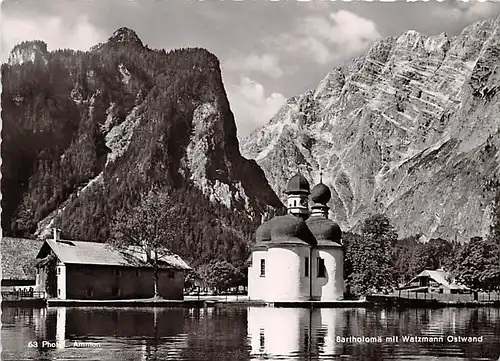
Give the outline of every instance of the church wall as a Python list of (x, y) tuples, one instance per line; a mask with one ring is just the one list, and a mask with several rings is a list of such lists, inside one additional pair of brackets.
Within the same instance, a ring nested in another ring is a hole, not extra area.
[[(259, 300), (265, 300), (266, 298), (268, 271), (267, 251), (252, 251), (252, 265), (248, 269), (248, 295), (250, 299)], [(261, 277), (260, 273), (260, 269), (261, 259), (266, 259), (266, 277)]]
[(340, 248), (325, 248), (323, 249), (319, 248), (319, 256), (324, 259), (326, 270), (326, 279), (319, 283), (317, 287), (320, 287), (321, 301), (331, 301), (338, 300), (343, 298), (344, 290), (343, 267), (344, 269), (343, 254), (343, 250)]
[(314, 300), (321, 300), (322, 288), (325, 283), (325, 279), (322, 279), (317, 277), (318, 271), (318, 265), (317, 260), (320, 255), (319, 250), (316, 248), (312, 250), (311, 255), (311, 270), (312, 292), (312, 296)]
[(267, 296), (266, 300), (271, 301), (286, 301), (309, 300), (309, 278), (306, 278), (304, 269), (305, 265), (305, 257), (309, 256), (309, 246), (283, 246), (268, 249), (268, 258), (267, 265), (269, 275), (265, 277), (268, 278)]

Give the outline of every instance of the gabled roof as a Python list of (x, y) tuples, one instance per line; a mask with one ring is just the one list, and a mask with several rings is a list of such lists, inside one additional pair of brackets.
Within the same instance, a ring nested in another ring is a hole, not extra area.
[(38, 252), (44, 241), (38, 240), (26, 239), (22, 238), (2, 237), (1, 242), (1, 257), (2, 279), (7, 280), (34, 280), (36, 276), (34, 264)]
[[(146, 255), (138, 246), (128, 247), (127, 250), (118, 249), (106, 243), (61, 240), (57, 241), (50, 239), (45, 241), (44, 245), (38, 254), (37, 258), (44, 258), (48, 252), (47, 247), (51, 248), (61, 263), (70, 264), (81, 264), (111, 266), (136, 267), (151, 267), (147, 262)], [(173, 268), (187, 270), (192, 269), (177, 255), (173, 254), (165, 256), (160, 259), (162, 268)]]
[(467, 287), (463, 285), (460, 285), (456, 283), (447, 281), (447, 278), (449, 278), (449, 273), (441, 269), (437, 269), (439, 270), (425, 270), (423, 271), (415, 277), (408, 283), (410, 283), (417, 279), (421, 277), (428, 277), (432, 279), (438, 283), (450, 289), (467, 289)]

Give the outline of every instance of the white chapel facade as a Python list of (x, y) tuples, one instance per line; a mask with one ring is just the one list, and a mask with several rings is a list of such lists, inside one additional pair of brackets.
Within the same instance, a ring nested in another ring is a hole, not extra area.
[[(328, 218), (328, 208), (327, 204), (331, 197), (331, 190), (321, 182), (310, 191), (308, 181), (300, 174), (296, 174), (287, 183), (287, 214), (275, 217), (261, 224), (256, 231), (256, 242), (252, 250), (251, 265), (248, 270), (248, 294), (250, 299), (272, 302), (287, 301), (335, 301), (343, 298), (344, 290), (344, 251), (341, 241), (341, 229), (337, 224)], [(309, 196), (312, 202), (311, 211), (309, 207)]]

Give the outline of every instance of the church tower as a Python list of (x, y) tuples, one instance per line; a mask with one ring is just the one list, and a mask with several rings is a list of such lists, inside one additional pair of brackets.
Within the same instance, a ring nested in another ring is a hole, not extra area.
[(287, 209), (288, 213), (299, 217), (306, 220), (309, 216), (309, 210), (308, 197), (310, 193), (310, 187), (308, 182), (306, 178), (299, 173), (298, 173), (289, 180), (285, 194), (287, 194)]
[(328, 212), (329, 208), (327, 204), (331, 198), (331, 192), (328, 186), (324, 185), (322, 181), (322, 173), (320, 173), (320, 181), (311, 191), (311, 199), (313, 203), (312, 208), (311, 216), (315, 216), (324, 218), (328, 220)]

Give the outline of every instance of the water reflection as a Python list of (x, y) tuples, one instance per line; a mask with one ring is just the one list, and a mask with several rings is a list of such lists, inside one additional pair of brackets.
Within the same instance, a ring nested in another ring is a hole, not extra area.
[(257, 308), (248, 308), (248, 334), (252, 360), (277, 358), (275, 357), (307, 355), (307, 359), (316, 359), (320, 356), (325, 357), (331, 357), (342, 354), (343, 346), (335, 342), (336, 326), (339, 317), (342, 317), (342, 310), (334, 309), (317, 309)]
[[(252, 360), (332, 360), (336, 359), (367, 360), (405, 359), (420, 360), (497, 360), (500, 355), (500, 310), (487, 308), (473, 309), (410, 309), (406, 310), (332, 309), (241, 308), (233, 307), (222, 307), (203, 309), (155, 309), (63, 308), (36, 309), (4, 308), (2, 314), (2, 360), (60, 360), (64, 359), (121, 360), (247, 361)], [(403, 335), (417, 335), (429, 337), (464, 336), (484, 336), (481, 343), (461, 342), (402, 342)], [(381, 341), (361, 342), (349, 340), (349, 337), (380, 337)], [(77, 347), (75, 343), (99, 344), (99, 347)], [(42, 347), (43, 340), (53, 343), (53, 347)], [(39, 342), (37, 347), (27, 347), (33, 341)]]
[[(346, 357), (362, 360), (403, 359), (426, 360), (430, 358), (448, 360), (497, 360), (500, 355), (500, 309), (462, 309), (448, 308), (444, 309), (378, 310), (356, 309), (286, 309), (248, 308), (248, 334), (251, 351), (251, 360), (271, 360), (294, 359), (309, 360), (338, 359)], [(482, 342), (459, 341), (450, 341), (447, 336), (482, 336)], [(408, 336), (422, 336), (420, 340), (409, 341)]]

